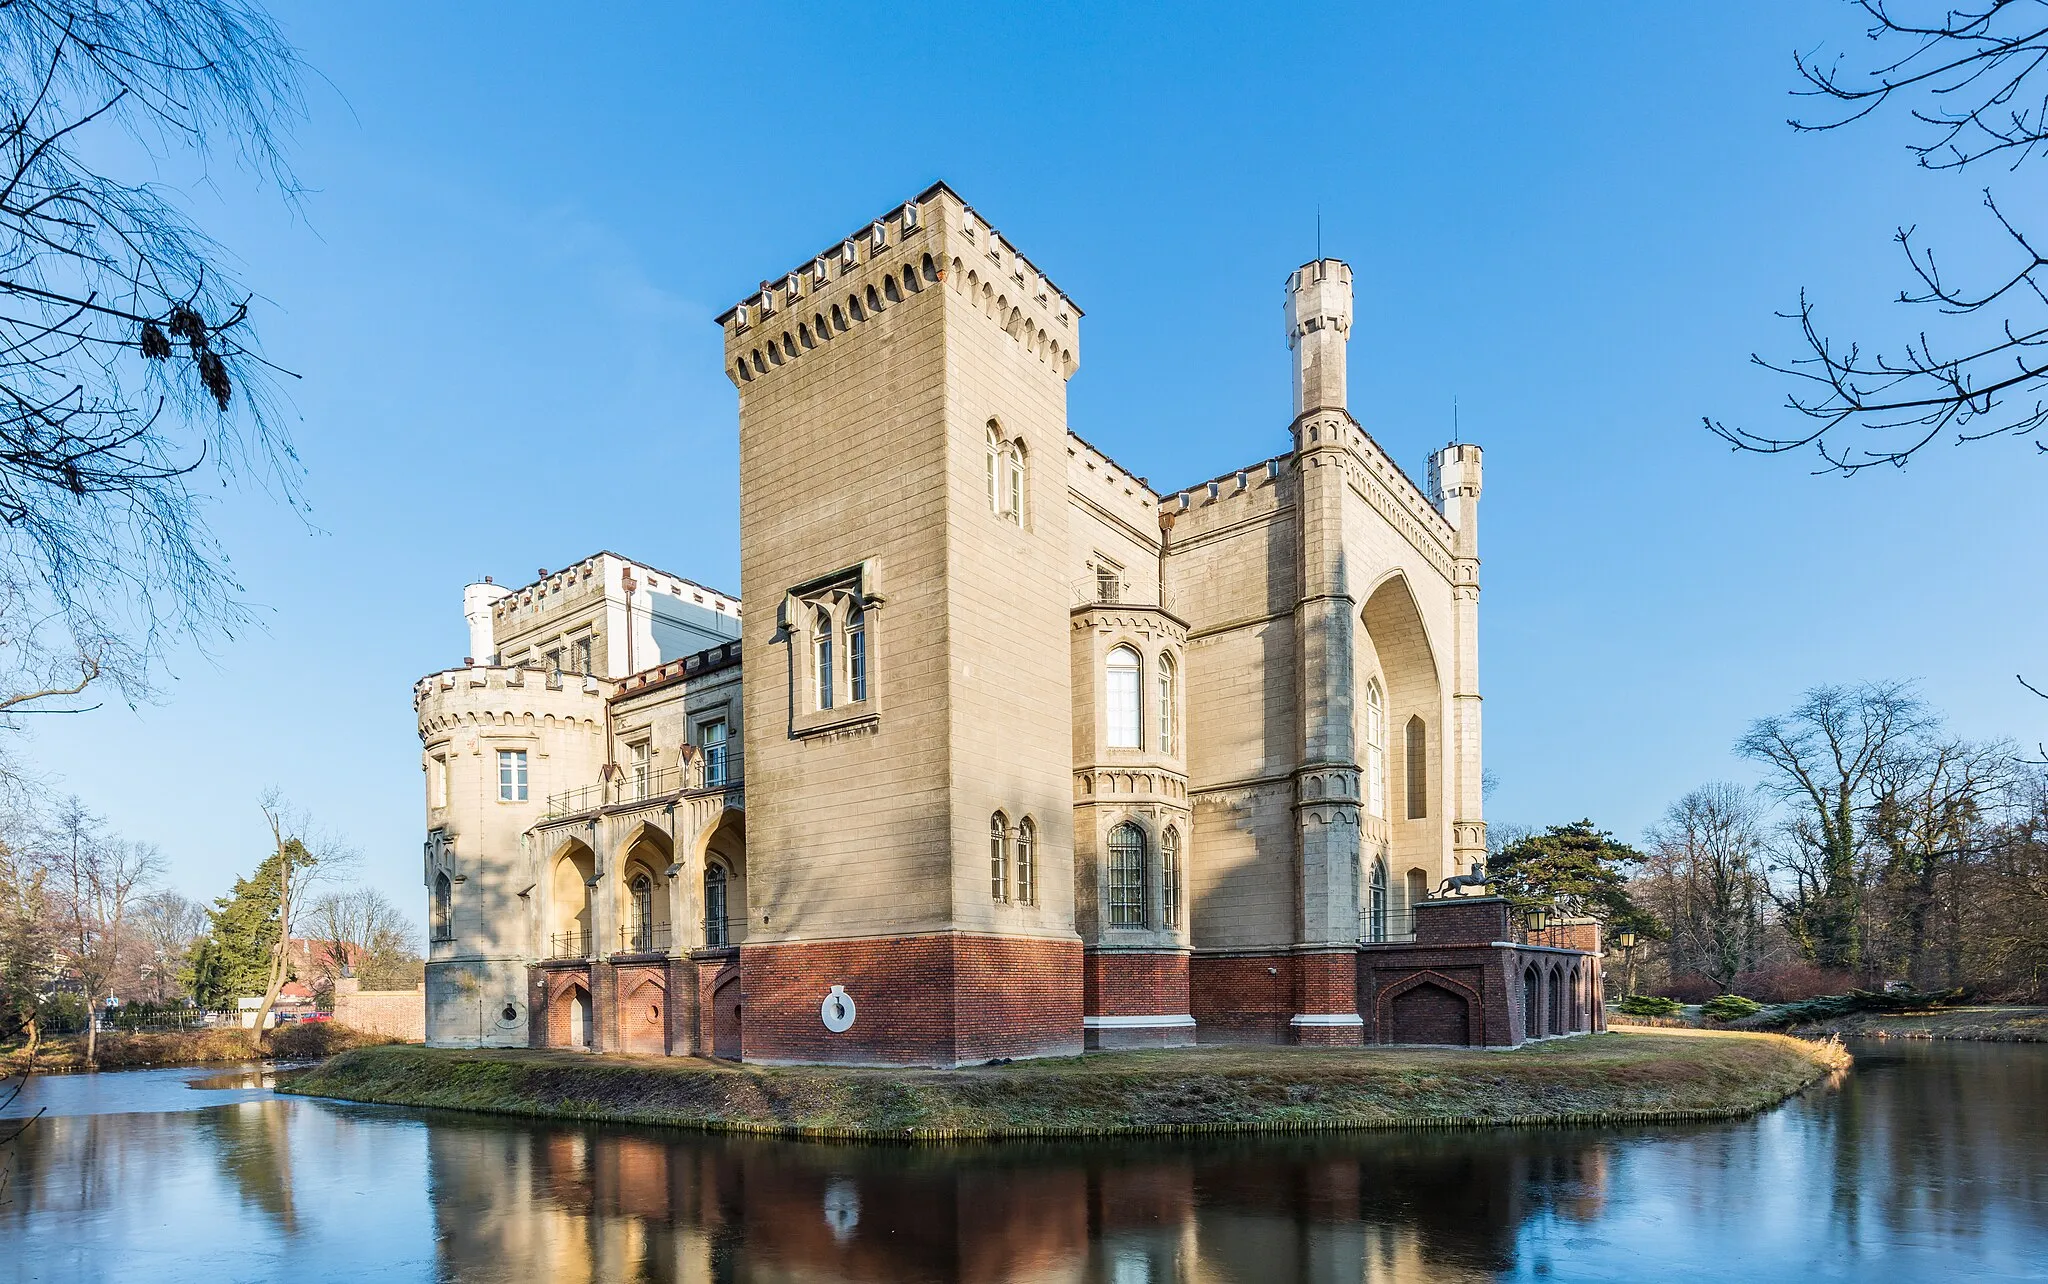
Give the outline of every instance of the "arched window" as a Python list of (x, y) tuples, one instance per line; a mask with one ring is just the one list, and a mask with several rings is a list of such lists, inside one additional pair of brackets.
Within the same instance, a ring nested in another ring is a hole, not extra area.
[(653, 892), (651, 878), (644, 872), (635, 876), (630, 883), (631, 914), (628, 926), (630, 936), (629, 949), (638, 952), (653, 949), (654, 921)]
[(1024, 451), (1021, 440), (1006, 440), (997, 421), (991, 419), (987, 425), (986, 448), (986, 485), (991, 512), (1018, 525), (1023, 525), (1026, 492)]
[(1419, 716), (1412, 716), (1406, 725), (1406, 780), (1407, 814), (1409, 819), (1425, 818), (1428, 813), (1427, 749), (1425, 724)]
[(1170, 826), (1161, 835), (1161, 849), (1162, 921), (1167, 928), (1176, 928), (1180, 926), (1182, 892), (1181, 841), (1177, 828)]
[(1175, 720), (1177, 708), (1176, 668), (1169, 654), (1161, 653), (1156, 663), (1159, 737), (1157, 749), (1163, 754), (1173, 754), (1175, 743)]
[(1117, 927), (1143, 927), (1146, 921), (1145, 839), (1142, 832), (1133, 822), (1118, 823), (1110, 832), (1108, 843), (1110, 860), (1109, 879), (1109, 923)]
[(827, 710), (834, 708), (832, 621), (828, 612), (821, 608), (815, 614), (813, 625), (816, 709)]
[(1389, 940), (1389, 874), (1384, 858), (1376, 858), (1371, 871), (1367, 912), (1368, 918), (1367, 940), (1379, 942)]
[(1015, 877), (1016, 899), (1020, 904), (1032, 905), (1036, 903), (1035, 860), (1035, 825), (1029, 817), (1024, 817), (1018, 822), (1015, 840)]
[(1009, 898), (1009, 831), (1006, 817), (999, 810), (990, 819), (990, 871), (992, 900), (1005, 903)]
[(432, 904), (432, 940), (445, 941), (453, 939), (452, 922), (452, 881), (446, 872), (436, 874)]
[(1384, 695), (1377, 677), (1369, 680), (1366, 695), (1366, 757), (1367, 793), (1369, 814), (1383, 819), (1386, 815), (1386, 734), (1387, 730)]
[(707, 863), (704, 874), (705, 940), (707, 947), (717, 948), (727, 945), (730, 939), (728, 919), (728, 873), (722, 864)]
[(1108, 746), (1116, 748), (1141, 748), (1140, 717), (1140, 657), (1134, 648), (1120, 645), (1109, 652), (1106, 663), (1105, 686)]
[(864, 612), (858, 605), (849, 609), (845, 625), (845, 631), (849, 679), (849, 700), (856, 703), (866, 700), (868, 695), (867, 652)]

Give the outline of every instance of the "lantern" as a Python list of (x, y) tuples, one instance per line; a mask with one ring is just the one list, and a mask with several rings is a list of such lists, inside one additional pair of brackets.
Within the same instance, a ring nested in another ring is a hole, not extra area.
[(1542, 932), (1548, 927), (1549, 907), (1540, 905), (1531, 908), (1527, 913), (1526, 920), (1527, 929), (1531, 932)]

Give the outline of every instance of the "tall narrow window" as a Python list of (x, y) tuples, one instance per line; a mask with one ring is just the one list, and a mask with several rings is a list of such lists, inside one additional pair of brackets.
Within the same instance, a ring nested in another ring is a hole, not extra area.
[(1016, 899), (1019, 903), (1028, 905), (1036, 903), (1035, 859), (1035, 825), (1028, 816), (1018, 822), (1015, 841), (1015, 877)]
[(1025, 474), (1023, 450), (1021, 441), (1011, 441), (1005, 451), (1006, 515), (1013, 523), (1022, 524), (1025, 508)]
[(1107, 707), (1107, 744), (1114, 748), (1140, 748), (1140, 660), (1137, 652), (1128, 646), (1119, 646), (1111, 651), (1107, 657), (1105, 691)]
[(992, 816), (990, 823), (990, 871), (992, 899), (1000, 903), (1009, 899), (1009, 832), (1006, 818), (1000, 811)]
[(703, 756), (704, 768), (704, 783), (707, 788), (724, 786), (727, 781), (727, 721), (721, 718), (700, 724), (698, 731), (698, 744)]
[(1367, 912), (1368, 920), (1367, 939), (1377, 942), (1389, 940), (1388, 881), (1388, 872), (1384, 859), (1376, 858), (1371, 871)]
[(1177, 828), (1169, 826), (1161, 836), (1161, 870), (1162, 914), (1164, 925), (1169, 928), (1178, 928), (1180, 924), (1182, 892), (1181, 844)]
[(1386, 716), (1383, 692), (1378, 679), (1369, 680), (1366, 695), (1366, 758), (1367, 794), (1369, 815), (1385, 818), (1386, 814)]
[(430, 806), (437, 808), (446, 808), (449, 803), (449, 765), (446, 756), (437, 755), (431, 759), (429, 771)]
[(1001, 514), (1000, 494), (1002, 457), (1004, 445), (996, 424), (992, 421), (988, 426), (986, 445), (986, 486), (988, 502), (992, 513)]
[(1425, 818), (1428, 813), (1428, 761), (1425, 724), (1419, 716), (1412, 716), (1406, 724), (1405, 762), (1407, 815), (1409, 819)]
[(593, 672), (593, 639), (584, 638), (577, 641), (574, 646), (576, 672), (583, 676), (590, 676)]
[(500, 800), (510, 802), (524, 802), (528, 800), (528, 765), (527, 750), (499, 750), (497, 756), (498, 760)]
[(1096, 569), (1096, 599), (1098, 603), (1113, 604), (1119, 602), (1121, 595), (1121, 572), (1119, 568), (1105, 562), (1098, 562)]
[(816, 707), (820, 710), (828, 710), (834, 707), (832, 624), (829, 614), (822, 609), (816, 612), (814, 623), (814, 654)]
[(1175, 737), (1175, 718), (1177, 706), (1177, 675), (1174, 663), (1169, 655), (1162, 653), (1156, 662), (1159, 740), (1157, 748), (1160, 753), (1169, 754), (1174, 753)]
[(432, 940), (443, 941), (453, 940), (452, 921), (452, 881), (446, 872), (436, 874), (433, 893), (431, 934)]
[(848, 667), (849, 700), (855, 703), (867, 700), (867, 645), (863, 610), (856, 605), (850, 609), (845, 624), (845, 631)]
[(1129, 821), (1120, 823), (1111, 830), (1108, 843), (1110, 860), (1109, 879), (1109, 923), (1117, 927), (1143, 927), (1146, 920), (1145, 840), (1142, 831)]
[(653, 910), (653, 891), (650, 876), (641, 872), (630, 883), (631, 906), (628, 948), (636, 952), (643, 952), (653, 948), (654, 927)]
[(729, 943), (730, 935), (727, 918), (728, 910), (727, 900), (728, 876), (724, 867), (716, 862), (707, 863), (704, 874), (705, 938), (707, 947), (723, 947)]
[(634, 800), (646, 799), (649, 795), (651, 771), (651, 743), (643, 741), (629, 746), (631, 795)]

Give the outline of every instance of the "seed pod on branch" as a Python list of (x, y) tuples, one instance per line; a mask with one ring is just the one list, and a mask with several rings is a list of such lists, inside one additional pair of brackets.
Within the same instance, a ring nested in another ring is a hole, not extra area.
[(162, 328), (153, 321), (145, 321), (142, 326), (139, 344), (141, 353), (145, 358), (161, 361), (169, 358), (172, 352), (172, 347), (169, 339)]
[(207, 349), (207, 333), (205, 323), (197, 311), (184, 303), (173, 307), (169, 316), (169, 328), (171, 334), (188, 342), (196, 354)]
[(232, 385), (225, 363), (217, 353), (207, 350), (200, 353), (197, 360), (197, 365), (201, 383), (208, 393), (212, 395), (220, 410), (225, 412), (229, 406), (232, 394)]

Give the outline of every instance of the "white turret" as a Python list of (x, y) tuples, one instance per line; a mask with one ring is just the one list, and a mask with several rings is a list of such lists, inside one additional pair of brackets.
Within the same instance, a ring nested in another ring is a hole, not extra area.
[(493, 619), (493, 608), (498, 601), (510, 595), (510, 590), (495, 584), (487, 577), (482, 581), (466, 585), (464, 592), (464, 611), (470, 634), (470, 660), (477, 664), (492, 664), (496, 653)]
[(1331, 259), (1319, 259), (1296, 270), (1288, 281), (1286, 305), (1289, 341), (1294, 357), (1294, 413), (1296, 417), (1313, 410), (1347, 408), (1346, 348), (1352, 316), (1352, 271), (1346, 263)]

